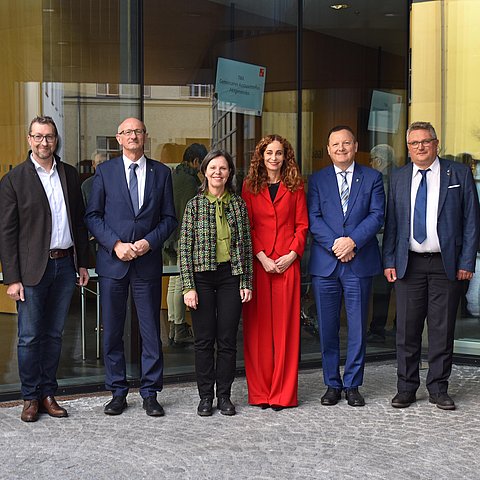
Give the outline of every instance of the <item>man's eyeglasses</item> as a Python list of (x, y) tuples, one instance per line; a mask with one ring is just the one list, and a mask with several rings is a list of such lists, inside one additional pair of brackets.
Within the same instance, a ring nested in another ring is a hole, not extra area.
[(143, 129), (128, 129), (117, 133), (120, 135), (129, 136), (131, 136), (134, 132), (137, 136), (145, 134), (147, 132)]
[(426, 139), (421, 141), (417, 141), (407, 142), (407, 144), (411, 147), (415, 149), (417, 149), (421, 146), (420, 145), (424, 146), (422, 147), (426, 147), (430, 146), (431, 143), (437, 140), (437, 139), (432, 138), (430, 139)]
[(56, 139), (56, 135), (52, 134), (43, 135), (39, 134), (30, 135), (30, 139), (31, 137), (35, 142), (40, 143), (45, 139), (47, 142), (48, 143), (54, 143)]

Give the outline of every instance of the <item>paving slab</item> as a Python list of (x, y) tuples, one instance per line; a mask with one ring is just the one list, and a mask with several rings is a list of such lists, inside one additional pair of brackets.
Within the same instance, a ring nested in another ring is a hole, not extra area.
[(217, 411), (210, 417), (199, 417), (196, 413), (198, 397), (195, 383), (169, 385), (157, 396), (167, 412), (164, 418), (148, 417), (142, 408), (142, 400), (136, 390), (128, 395), (129, 408), (120, 416), (103, 415), (103, 406), (110, 398), (106, 396), (88, 396), (61, 401), (71, 416), (59, 420), (43, 414), (36, 423), (27, 424), (20, 420), (21, 405), (0, 408), (0, 479), (7, 479), (122, 479), (259, 479), (354, 479), (425, 480), (480, 479), (480, 371), (476, 366), (454, 366), (449, 391), (458, 406), (456, 411), (443, 411), (430, 403), (424, 386), (426, 371), (422, 370), (422, 386), (417, 393), (418, 401), (407, 409), (393, 409), (389, 402), (396, 392), (396, 372), (393, 364), (367, 364), (364, 385), (361, 389), (367, 403), (363, 408), (349, 407), (344, 399), (334, 407), (321, 406), (320, 399), (325, 390), (321, 370), (302, 371), (299, 376), (299, 407), (278, 412), (248, 406), (246, 380), (238, 377), (234, 384), (232, 397), (237, 407), (237, 416), (223, 416)]

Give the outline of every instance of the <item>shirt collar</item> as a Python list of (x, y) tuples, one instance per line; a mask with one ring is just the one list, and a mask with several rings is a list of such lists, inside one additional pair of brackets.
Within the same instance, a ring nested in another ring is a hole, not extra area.
[(53, 159), (52, 168), (50, 172), (47, 172), (44, 167), (37, 162), (34, 158), (32, 152), (30, 155), (30, 159), (34, 165), (36, 170), (38, 171), (39, 170), (49, 174), (54, 172), (56, 170), (57, 166), (56, 160), (54, 156)]
[(122, 158), (124, 163), (125, 169), (128, 169), (132, 163), (136, 163), (138, 165), (138, 169), (140, 170), (144, 168), (146, 163), (146, 159), (144, 155), (141, 156), (140, 159), (135, 162), (133, 162), (124, 155), (122, 155)]
[(220, 203), (222, 203), (227, 206), (231, 198), (231, 196), (230, 192), (226, 191), (219, 197), (217, 197), (209, 192), (210, 191), (206, 190), (205, 195), (210, 202), (211, 203), (216, 203), (214, 202)]
[[(437, 156), (432, 164), (427, 168), (433, 171), (431, 172), (436, 174), (439, 172), (440, 166), (439, 160), (438, 156)], [(425, 169), (420, 169), (417, 165), (413, 163), (413, 176), (417, 175), (419, 170), (423, 170)]]
[[(355, 160), (345, 171), (351, 173), (353, 174), (355, 165)], [(342, 169), (335, 165), (334, 164), (335, 174), (337, 175), (345, 170), (342, 170)]]

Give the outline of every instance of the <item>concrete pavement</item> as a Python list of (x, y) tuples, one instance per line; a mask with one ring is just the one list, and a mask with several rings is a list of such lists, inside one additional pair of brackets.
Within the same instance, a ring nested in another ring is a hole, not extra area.
[(321, 406), (320, 401), (324, 388), (320, 370), (302, 371), (299, 376), (300, 407), (276, 412), (248, 406), (245, 378), (235, 380), (232, 398), (237, 406), (237, 416), (227, 418), (216, 411), (212, 417), (199, 417), (196, 413), (198, 398), (195, 384), (168, 385), (158, 397), (167, 412), (165, 418), (146, 417), (138, 391), (130, 393), (128, 398), (129, 408), (119, 417), (110, 417), (103, 414), (103, 405), (110, 397), (101, 395), (77, 398), (61, 402), (69, 411), (69, 419), (55, 419), (43, 414), (37, 423), (27, 424), (20, 420), (21, 406), (0, 408), (0, 479), (7, 479), (132, 479), (322, 479), (476, 479), (480, 478), (480, 373), (478, 367), (454, 366), (449, 392), (457, 403), (457, 411), (446, 412), (429, 403), (424, 384), (424, 370), (417, 403), (405, 409), (393, 409), (389, 404), (396, 390), (395, 364), (371, 364), (366, 366), (365, 383), (362, 389), (367, 405), (362, 408), (349, 407), (344, 399), (335, 407)]

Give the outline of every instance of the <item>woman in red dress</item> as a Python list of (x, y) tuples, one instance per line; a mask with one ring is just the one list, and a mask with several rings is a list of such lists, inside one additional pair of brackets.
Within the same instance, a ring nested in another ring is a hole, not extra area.
[(308, 218), (303, 181), (290, 143), (278, 135), (269, 135), (261, 140), (256, 147), (244, 185), (242, 195), (246, 203), (250, 220), (254, 259), (254, 293), (252, 301), (244, 306), (243, 317), (244, 351), (249, 403), (264, 408), (271, 407), (275, 410), (297, 406), (299, 344), (300, 340), (300, 259), (304, 251), (308, 226)]

